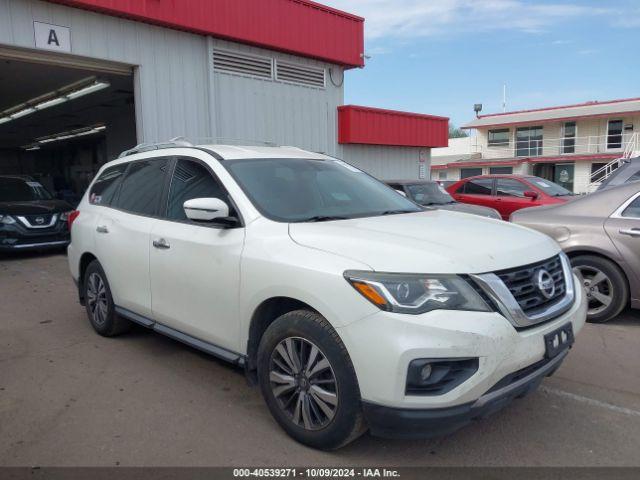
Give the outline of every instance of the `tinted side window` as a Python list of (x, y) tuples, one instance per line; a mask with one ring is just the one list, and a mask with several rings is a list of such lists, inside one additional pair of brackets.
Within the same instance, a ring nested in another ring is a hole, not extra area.
[(463, 189), (463, 193), (467, 194), (486, 195), (491, 195), (492, 191), (492, 187), (493, 179), (477, 179), (475, 180), (471, 180), (465, 183)]
[(622, 215), (623, 217), (640, 218), (640, 197), (638, 197), (630, 204), (629, 204), (627, 208), (623, 211)]
[(129, 163), (122, 163), (105, 169), (99, 177), (94, 183), (91, 188), (89, 196), (89, 203), (97, 205), (109, 205), (118, 189), (120, 181)]
[(516, 180), (510, 179), (497, 179), (496, 186), (496, 192), (498, 196), (524, 197), (524, 192), (532, 189), (521, 182)]
[(122, 186), (116, 204), (117, 207), (130, 212), (145, 215), (156, 215), (163, 189), (168, 163), (168, 159), (160, 158), (132, 162), (122, 182)]
[(206, 167), (194, 161), (181, 159), (177, 162), (173, 175), (169, 192), (167, 208), (167, 218), (173, 220), (179, 220), (183, 221), (188, 220), (185, 214), (183, 206), (185, 201), (196, 198), (219, 198), (229, 204), (228, 196), (217, 180), (213, 177)]

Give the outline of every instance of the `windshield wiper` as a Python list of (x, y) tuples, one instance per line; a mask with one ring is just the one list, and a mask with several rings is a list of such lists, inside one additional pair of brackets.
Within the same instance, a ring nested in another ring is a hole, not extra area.
[(344, 220), (349, 219), (349, 217), (343, 216), (318, 215), (314, 216), (297, 221), (300, 222), (320, 222), (336, 220)]
[(381, 216), (386, 215), (390, 215), (408, 213), (416, 213), (415, 211), (411, 210), (388, 210), (380, 213), (378, 214)]

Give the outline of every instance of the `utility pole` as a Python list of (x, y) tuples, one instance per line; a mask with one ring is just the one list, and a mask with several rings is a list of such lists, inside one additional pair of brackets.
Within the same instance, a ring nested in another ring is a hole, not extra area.
[(506, 83), (507, 82), (503, 83), (503, 99), (502, 106), (503, 112), (506, 112)]

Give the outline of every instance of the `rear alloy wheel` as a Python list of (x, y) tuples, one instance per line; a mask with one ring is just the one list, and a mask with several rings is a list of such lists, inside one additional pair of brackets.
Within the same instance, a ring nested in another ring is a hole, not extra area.
[(84, 274), (84, 297), (87, 314), (91, 324), (95, 331), (101, 335), (109, 337), (123, 333), (129, 330), (131, 326), (129, 321), (118, 316), (115, 312), (115, 307), (106, 275), (100, 264), (97, 260), (93, 260), (88, 266)]
[(588, 303), (587, 321), (595, 323), (602, 323), (610, 320), (619, 314), (627, 306), (629, 295), (627, 282), (625, 276), (616, 265), (610, 261), (601, 257), (588, 255), (574, 257), (571, 261), (573, 267), (583, 276), (583, 287)]

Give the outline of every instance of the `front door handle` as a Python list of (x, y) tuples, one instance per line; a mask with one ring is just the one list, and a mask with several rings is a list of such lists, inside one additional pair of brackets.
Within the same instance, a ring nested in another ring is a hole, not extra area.
[(109, 232), (109, 231), (106, 225), (99, 225), (96, 227), (96, 231), (99, 233), (105, 233), (105, 234)]
[(169, 249), (170, 245), (164, 238), (160, 238), (160, 239), (155, 240), (154, 239), (152, 243), (155, 248), (160, 249)]
[(624, 235), (628, 235), (632, 237), (640, 237), (640, 229), (636, 228), (631, 228), (629, 229), (621, 229), (620, 228), (619, 233)]

